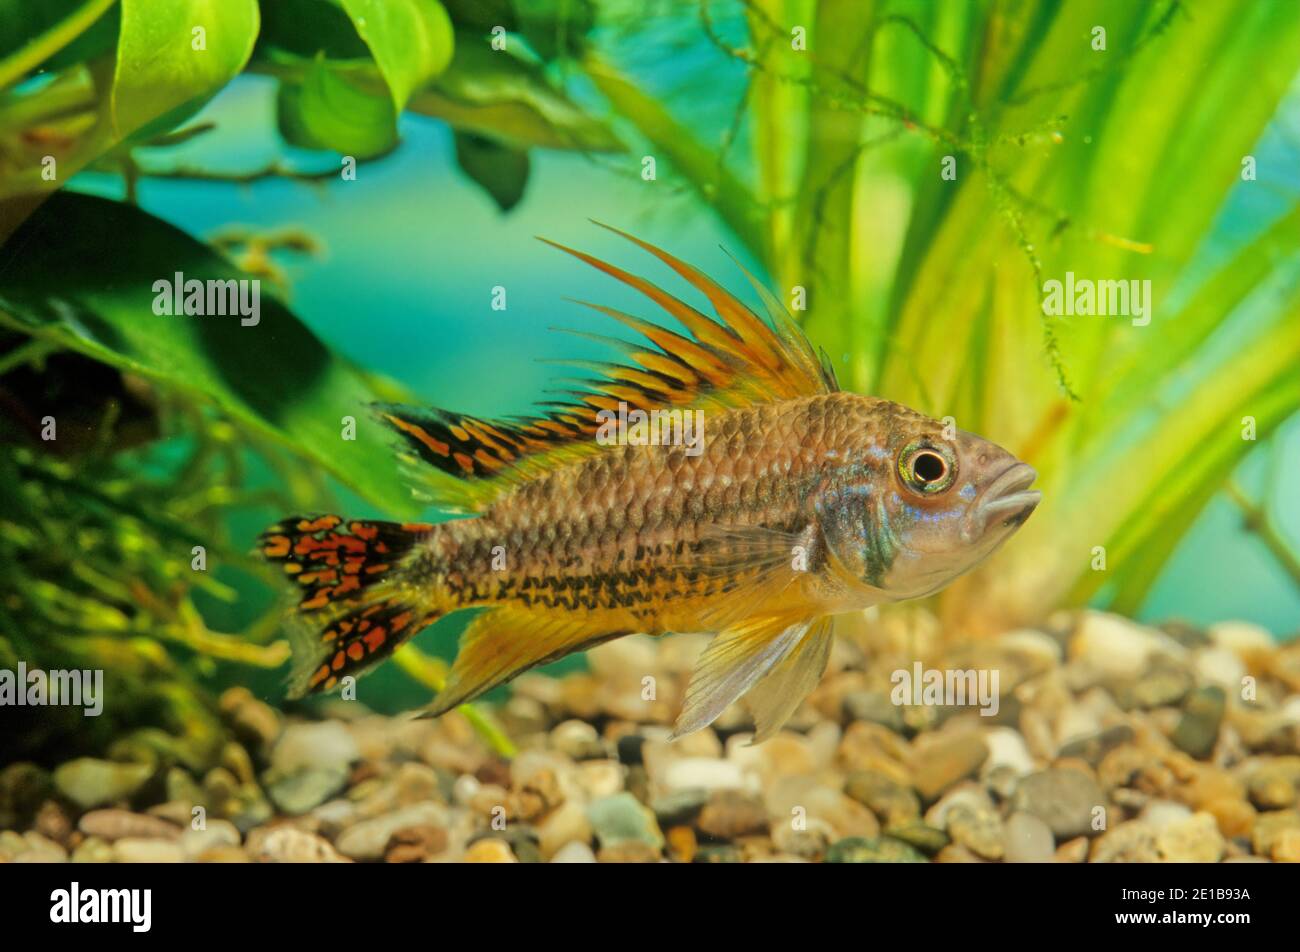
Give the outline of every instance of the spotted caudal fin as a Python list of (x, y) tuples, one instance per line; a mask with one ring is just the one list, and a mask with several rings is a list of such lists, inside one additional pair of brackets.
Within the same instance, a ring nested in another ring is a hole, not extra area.
[(265, 531), (260, 540), (260, 552), (267, 560), (281, 564), (285, 572), (301, 589), (301, 597), (289, 626), (293, 657), (289, 694), (295, 697), (333, 690), (344, 677), (362, 675), (441, 614), (436, 590), (429, 580), (429, 556), (417, 545), (436, 530), (429, 524), (354, 520), (346, 522), (336, 515), (290, 517)]

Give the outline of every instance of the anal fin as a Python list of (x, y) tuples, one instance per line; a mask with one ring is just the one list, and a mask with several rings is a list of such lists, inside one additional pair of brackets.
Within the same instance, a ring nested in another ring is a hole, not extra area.
[(629, 628), (599, 616), (569, 615), (558, 616), (542, 615), (508, 605), (490, 609), (474, 618), (461, 636), (458, 652), (445, 686), (421, 717), (436, 717), (512, 679), (527, 670), (631, 632)]

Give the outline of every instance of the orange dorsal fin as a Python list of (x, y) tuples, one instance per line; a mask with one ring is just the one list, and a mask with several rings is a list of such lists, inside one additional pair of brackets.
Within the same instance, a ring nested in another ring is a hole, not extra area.
[(379, 416), (400, 436), (403, 454), (431, 502), (449, 510), (471, 513), (483, 510), (501, 491), (574, 458), (604, 450), (596, 438), (602, 424), (601, 411), (640, 411), (731, 408), (831, 392), (838, 389), (830, 364), (814, 350), (787, 310), (746, 271), (769, 312), (766, 320), (698, 270), (662, 250), (618, 230), (609, 228), (658, 258), (705, 296), (717, 316), (709, 316), (642, 278), (592, 256), (545, 239), (541, 239), (639, 291), (689, 331), (688, 335), (603, 305), (580, 302), (641, 335), (643, 344), (617, 342), (625, 363), (580, 364), (592, 374), (535, 417), (491, 421), (437, 409), (378, 405)]

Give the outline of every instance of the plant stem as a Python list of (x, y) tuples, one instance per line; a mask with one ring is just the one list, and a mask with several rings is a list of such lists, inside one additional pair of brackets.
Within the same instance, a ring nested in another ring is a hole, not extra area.
[(0, 90), (7, 87), (71, 43), (99, 19), (118, 0), (90, 0), (82, 7), (18, 50), (6, 60), (0, 61)]
[(1258, 536), (1286, 572), (1300, 587), (1300, 559), (1277, 530), (1262, 507), (1251, 501), (1234, 481), (1229, 481), (1226, 487), (1226, 491), (1229, 497), (1242, 511), (1244, 515), (1243, 523), (1246, 530)]

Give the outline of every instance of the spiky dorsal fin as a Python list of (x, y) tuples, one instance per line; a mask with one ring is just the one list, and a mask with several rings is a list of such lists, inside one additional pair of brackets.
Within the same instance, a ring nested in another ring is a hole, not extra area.
[(490, 421), (440, 410), (380, 404), (378, 413), (401, 436), (407, 461), (431, 465), (437, 474), (424, 473), (421, 480), (434, 503), (463, 512), (481, 511), (501, 490), (575, 457), (602, 450), (595, 438), (601, 427), (601, 411), (642, 411), (736, 407), (832, 392), (838, 388), (829, 361), (815, 351), (789, 313), (751, 274), (744, 272), (764, 300), (769, 319), (765, 320), (701, 272), (666, 252), (619, 230), (603, 225), (656, 256), (708, 298), (717, 316), (712, 318), (646, 280), (592, 256), (545, 239), (546, 243), (573, 255), (644, 294), (689, 330), (689, 336), (608, 307), (579, 301), (642, 335), (646, 344), (609, 341), (622, 351), (626, 363), (579, 363), (593, 375), (577, 381), (582, 389), (566, 391), (570, 399), (544, 404), (545, 412), (537, 417)]

